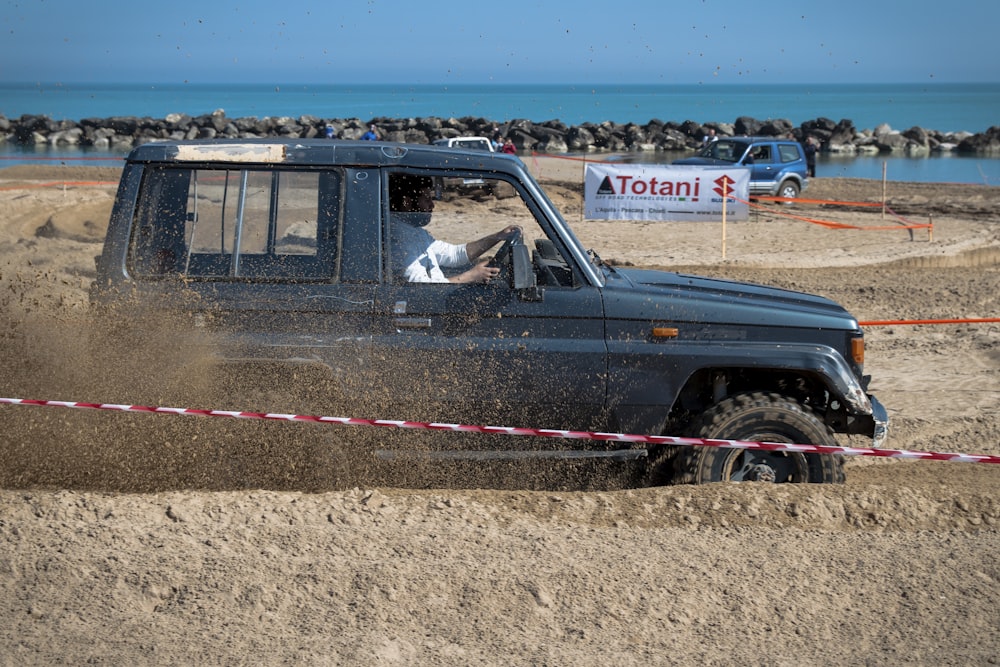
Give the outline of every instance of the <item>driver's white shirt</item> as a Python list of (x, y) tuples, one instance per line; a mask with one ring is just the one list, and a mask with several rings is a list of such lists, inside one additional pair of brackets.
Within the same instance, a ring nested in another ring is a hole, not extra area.
[(394, 277), (402, 277), (408, 282), (420, 283), (449, 282), (440, 267), (460, 267), (470, 264), (465, 244), (454, 244), (437, 240), (426, 230), (394, 219), (391, 229), (391, 269)]

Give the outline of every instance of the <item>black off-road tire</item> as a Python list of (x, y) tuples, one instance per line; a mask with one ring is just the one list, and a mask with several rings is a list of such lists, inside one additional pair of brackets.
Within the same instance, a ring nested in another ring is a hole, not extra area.
[[(697, 446), (680, 448), (672, 458), (673, 469), (672, 482), (676, 484), (730, 481), (765, 481), (805, 483), (843, 483), (843, 456)], [(693, 424), (690, 435), (700, 438), (838, 446), (831, 431), (813, 411), (792, 398), (772, 393), (755, 392), (732, 396), (720, 402), (708, 410)]]

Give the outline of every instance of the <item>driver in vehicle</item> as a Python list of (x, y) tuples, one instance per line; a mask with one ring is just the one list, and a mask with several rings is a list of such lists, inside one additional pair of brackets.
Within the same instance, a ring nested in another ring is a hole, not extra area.
[[(498, 232), (464, 244), (454, 244), (436, 239), (423, 228), (430, 222), (434, 204), (435, 191), (432, 177), (393, 173), (390, 177), (391, 260), (394, 277), (415, 283), (487, 283), (499, 274), (499, 268), (484, 261), (476, 262), (484, 253), (500, 243), (518, 235), (521, 231), (519, 226), (511, 225)], [(457, 275), (447, 277), (441, 267), (462, 267), (471, 264), (471, 268)]]

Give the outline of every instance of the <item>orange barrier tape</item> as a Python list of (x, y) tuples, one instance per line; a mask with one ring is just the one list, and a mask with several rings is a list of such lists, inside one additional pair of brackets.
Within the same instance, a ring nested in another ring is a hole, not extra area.
[(0, 191), (4, 191), (50, 187), (63, 186), (71, 186), (75, 187), (84, 186), (115, 186), (119, 183), (115, 181), (56, 181), (37, 184), (27, 184), (16, 186), (0, 187)]
[(859, 326), (883, 326), (906, 325), (927, 325), (950, 324), (968, 324), (991, 323), (1000, 323), (1000, 317), (995, 317), (991, 318), (938, 319), (908, 320), (881, 320), (858, 322)]
[(922, 228), (933, 229), (933, 223), (920, 224), (922, 223), (913, 223), (897, 213), (889, 207), (887, 205), (886, 209), (888, 212), (899, 220), (906, 222), (906, 223), (911, 226), (906, 228), (918, 229)]
[(11, 155), (9, 156), (0, 156), (0, 160), (16, 160), (25, 162), (46, 161), (95, 161), (99, 160), (106, 161), (110, 160), (123, 161), (125, 158), (121, 156), (117, 157), (99, 157), (101, 156), (89, 157), (29, 157), (22, 155)]
[[(833, 229), (848, 229), (864, 231), (891, 231), (921, 229), (933, 229), (933, 223), (913, 223), (887, 208), (890, 213), (899, 220), (907, 223), (902, 225), (863, 226), (840, 223), (797, 215), (776, 210), (767, 209), (773, 214), (822, 226)], [(802, 200), (773, 197), (768, 197), (768, 201), (789, 202), (799, 203)], [(747, 204), (749, 207), (761, 210), (765, 207), (750, 201), (745, 201), (734, 197), (738, 202)], [(873, 206), (881, 206), (880, 203)], [(871, 204), (861, 204), (867, 206)]]
[(876, 202), (855, 202), (845, 201), (823, 200), (800, 198), (791, 199), (787, 198), (767, 196), (757, 196), (752, 198), (761, 201), (786, 202), (791, 202), (803, 204), (831, 205), (855, 207), (881, 207), (883, 204)]
[(531, 155), (532, 158), (544, 157), (545, 158), (558, 159), (570, 161), (587, 162), (601, 163), (602, 162), (609, 162), (606, 160), (602, 160), (587, 158), (588, 157), (581, 158), (562, 155), (546, 154), (537, 153), (533, 151)]

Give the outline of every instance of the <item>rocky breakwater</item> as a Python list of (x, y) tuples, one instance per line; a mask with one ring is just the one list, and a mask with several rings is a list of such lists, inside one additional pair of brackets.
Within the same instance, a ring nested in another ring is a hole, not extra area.
[(603, 122), (571, 126), (556, 120), (541, 122), (514, 120), (501, 123), (483, 118), (425, 118), (325, 119), (312, 116), (228, 118), (222, 109), (201, 116), (171, 114), (162, 119), (129, 116), (57, 121), (43, 115), (25, 115), (11, 120), (0, 115), (0, 140), (20, 145), (85, 146), (108, 150), (124, 150), (143, 143), (165, 139), (251, 138), (256, 137), (319, 138), (331, 135), (338, 139), (357, 139), (374, 123), (384, 140), (425, 144), (443, 138), (467, 135), (491, 136), (497, 132), (511, 138), (520, 152), (563, 153), (675, 151), (695, 151), (710, 127), (720, 136), (753, 135), (790, 137), (802, 141), (811, 136), (819, 141), (823, 151), (842, 154), (898, 153), (917, 156), (940, 152), (1000, 155), (1000, 125), (979, 133), (965, 132), (948, 133), (917, 127), (898, 132), (885, 123), (873, 129), (856, 129), (852, 121), (819, 118), (796, 125), (786, 119), (768, 120), (740, 117), (734, 123), (650, 120), (647, 124)]

